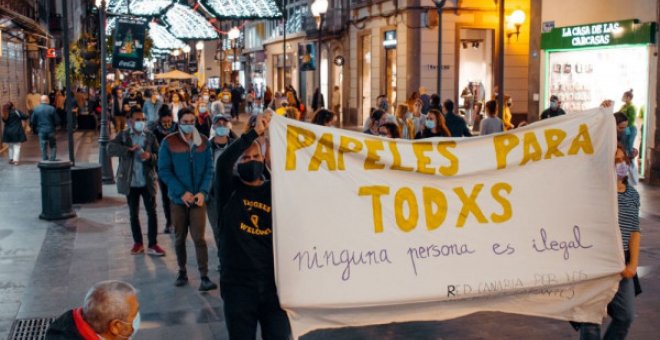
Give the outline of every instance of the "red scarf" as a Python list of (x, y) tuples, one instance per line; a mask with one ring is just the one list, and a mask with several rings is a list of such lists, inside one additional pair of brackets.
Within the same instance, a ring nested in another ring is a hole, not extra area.
[(95, 331), (91, 327), (83, 318), (82, 313), (82, 308), (78, 308), (73, 310), (73, 316), (76, 327), (83, 339), (88, 340), (99, 340), (99, 337)]

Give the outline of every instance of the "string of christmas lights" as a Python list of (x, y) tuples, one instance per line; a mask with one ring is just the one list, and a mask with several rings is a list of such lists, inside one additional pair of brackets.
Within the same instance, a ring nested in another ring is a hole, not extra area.
[(165, 22), (167, 23), (168, 29), (174, 36), (180, 39), (217, 39), (219, 36), (215, 29), (208, 21), (205, 17), (189, 7), (177, 4), (175, 4), (165, 13), (164, 18)]

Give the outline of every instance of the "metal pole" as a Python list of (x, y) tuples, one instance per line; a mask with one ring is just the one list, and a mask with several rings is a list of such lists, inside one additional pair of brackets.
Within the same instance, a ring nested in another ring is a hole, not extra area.
[[(317, 88), (320, 94), (321, 86), (321, 44), (323, 28), (324, 14), (320, 14), (319, 28), (318, 37), (318, 46), (316, 58), (317, 76)], [(314, 92), (315, 96), (316, 94), (316, 89)]]
[(100, 91), (101, 97), (101, 116), (99, 142), (99, 162), (102, 167), (102, 182), (105, 184), (114, 184), (114, 178), (111, 160), (107, 152), (107, 145), (109, 140), (108, 110), (107, 105), (108, 99), (106, 90), (107, 88), (106, 50), (105, 21), (105, 14), (106, 4), (105, 0), (102, 0), (100, 9), (99, 10), (99, 27), (100, 31), (99, 35), (100, 53), (101, 81)]
[(497, 100), (498, 104), (498, 116), (503, 119), (504, 101), (504, 35), (505, 5), (504, 0), (499, 0), (499, 13), (498, 48), (498, 80), (497, 78), (498, 86)]
[(437, 59), (437, 94), (439, 98), (442, 98), (441, 89), (442, 91), (442, 80), (441, 76), (442, 74), (442, 30), (443, 26), (442, 21), (442, 7), (437, 7), (438, 19), (438, 36)]
[(446, 0), (434, 0), (436, 7), (438, 15), (438, 35), (437, 58), (437, 95), (442, 98), (441, 90), (442, 90), (442, 42), (442, 32), (443, 28), (442, 15), (443, 8), (445, 4)]
[(68, 14), (68, 0), (64, 0), (62, 6), (64, 31), (63, 36), (64, 62), (65, 64), (65, 108), (67, 120), (68, 147), (69, 155), (69, 159), (74, 167), (75, 165), (73, 130), (73, 117), (71, 103), (71, 95), (70, 62), (69, 49)]
[(282, 83), (285, 88), (286, 88), (287, 69), (286, 52), (286, 28), (287, 16), (287, 12), (285, 9), (284, 13), (283, 36), (283, 78)]

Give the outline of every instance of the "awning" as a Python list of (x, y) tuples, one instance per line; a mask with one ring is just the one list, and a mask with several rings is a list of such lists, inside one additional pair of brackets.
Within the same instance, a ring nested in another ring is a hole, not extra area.
[(32, 34), (40, 36), (47, 39), (52, 39), (52, 35), (51, 35), (35, 21), (28, 17), (22, 15), (12, 10), (0, 6), (0, 16), (8, 17), (18, 26), (32, 33)]

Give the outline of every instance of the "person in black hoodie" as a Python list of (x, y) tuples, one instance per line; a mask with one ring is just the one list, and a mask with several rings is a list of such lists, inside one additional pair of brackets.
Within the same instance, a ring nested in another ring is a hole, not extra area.
[[(226, 324), (230, 339), (239, 339), (254, 338), (258, 322), (264, 339), (290, 339), (291, 332), (287, 315), (281, 308), (275, 284), (273, 251), (272, 226), (271, 182), (264, 178), (265, 158), (260, 145), (254, 141), (267, 130), (269, 122), (268, 116), (261, 115), (257, 118), (255, 127), (243, 135), (226, 149), (219, 157), (216, 166), (214, 189), (217, 194), (217, 208), (219, 212), (218, 225), (220, 232), (221, 295), (223, 299)], [(237, 176), (233, 173), (236, 164)]]
[[(173, 121), (173, 117), (167, 105), (163, 105), (159, 112), (159, 119), (154, 125), (148, 128), (153, 132), (159, 144), (161, 144), (164, 138), (170, 134), (178, 131), (178, 127), (177, 123)], [(162, 204), (166, 220), (166, 223), (164, 233), (168, 234), (173, 232), (173, 226), (171, 217), (170, 200), (168, 196), (168, 188), (166, 183), (159, 177), (158, 182), (160, 190)]]
[(454, 112), (454, 103), (450, 100), (446, 100), (443, 104), (443, 111), (447, 127), (451, 133), (451, 137), (471, 137), (472, 135), (464, 119), (460, 116)]

